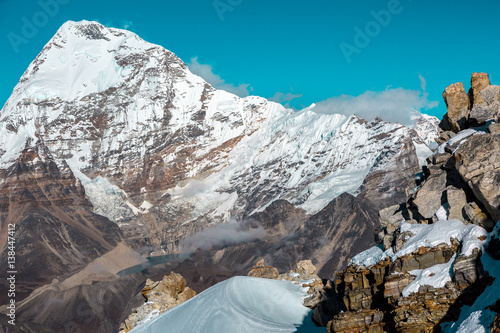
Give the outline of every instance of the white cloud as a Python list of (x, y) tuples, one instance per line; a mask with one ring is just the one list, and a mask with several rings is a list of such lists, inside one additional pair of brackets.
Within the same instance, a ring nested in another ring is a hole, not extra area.
[(424, 92), (426, 92), (426, 81), (424, 77), (420, 74), (418, 74), (421, 85), (421, 90)]
[(425, 79), (420, 75), (422, 91), (418, 90), (411, 90), (400, 88), (388, 88), (382, 92), (367, 91), (358, 96), (343, 95), (329, 98), (316, 104), (312, 110), (317, 113), (334, 114), (343, 114), (349, 116), (355, 114), (367, 120), (371, 120), (378, 116), (385, 121), (392, 122), (397, 122), (404, 125), (409, 125), (413, 124), (412, 115), (411, 113), (412, 109), (419, 111), (426, 109), (426, 110), (434, 108), (438, 105), (438, 101), (429, 101), (428, 94), (425, 90)]
[(285, 93), (287, 94), (280, 92), (276, 92), (273, 96), (268, 99), (272, 101), (283, 104), (285, 107), (289, 108), (290, 106), (290, 102), (294, 99), (299, 98), (303, 96), (302, 94), (292, 94), (291, 92)]
[(207, 64), (202, 64), (198, 62), (198, 57), (193, 57), (195, 58), (191, 58), (190, 63), (187, 64), (191, 72), (202, 77), (206, 81), (211, 84), (214, 88), (224, 90), (234, 94), (241, 97), (246, 97), (253, 90), (249, 84), (244, 84), (234, 85), (230, 83), (226, 83), (220, 76), (214, 73), (211, 65)]
[(181, 247), (185, 252), (193, 251), (199, 248), (205, 250), (210, 249), (214, 247), (235, 245), (237, 244), (259, 240), (265, 238), (267, 234), (263, 227), (258, 222), (252, 221), (244, 221), (240, 222), (230, 221), (232, 222), (218, 224), (212, 227), (210, 227), (184, 239), (181, 243)]

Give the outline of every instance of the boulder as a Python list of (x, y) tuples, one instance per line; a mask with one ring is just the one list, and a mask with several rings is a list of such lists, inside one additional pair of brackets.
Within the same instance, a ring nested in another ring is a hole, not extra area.
[(490, 86), (491, 84), (489, 79), (489, 75), (487, 73), (483, 73), (473, 72), (471, 79), (471, 87), (469, 91), (469, 95), (473, 106), (479, 105), (485, 102), (485, 100), (481, 93), (485, 88)]
[(431, 219), (443, 203), (443, 191), (446, 187), (447, 179), (446, 171), (438, 168), (431, 168), (431, 174), (424, 184), (420, 187), (413, 201), (413, 205), (417, 207), (419, 214), (425, 219)]
[(160, 314), (190, 299), (196, 295), (196, 292), (192, 289), (186, 286), (186, 281), (182, 275), (172, 272), (168, 275), (165, 275), (161, 281), (154, 281), (150, 279), (147, 279), (145, 287), (140, 291), (147, 301), (138, 308), (134, 309), (125, 322), (121, 324), (119, 333), (123, 333), (128, 332), (138, 325), (154, 311)]
[(265, 266), (264, 263), (264, 259), (262, 259), (249, 271), (248, 276), (255, 277), (271, 279), (275, 279), (277, 278), (279, 274), (278, 269), (272, 266)]
[(463, 83), (459, 82), (448, 86), (443, 93), (443, 97), (446, 104), (448, 112), (445, 115), (439, 126), (445, 131), (451, 131), (456, 133), (465, 127), (466, 120), (468, 119), (470, 107), (470, 101), (469, 97), (465, 91)]
[(463, 214), (466, 218), (466, 222), (481, 226), (487, 230), (492, 230), (494, 226), (494, 222), (490, 219), (488, 217), (481, 209), (477, 203), (473, 202), (468, 202), (463, 208)]
[(482, 135), (476, 135), (471, 137), (458, 148), (455, 154), (456, 168), (461, 176), (467, 183), (472, 190), (476, 198), (480, 201), (494, 221), (500, 220), (500, 193), (497, 188), (500, 188), (500, 135), (484, 134)]
[(472, 73), (471, 88), (469, 92), (472, 107), (469, 114), (468, 125), (472, 126), (483, 123), (489, 119), (495, 118), (500, 111), (500, 87), (496, 85), (490, 85), (489, 75), (485, 73)]
[(467, 203), (466, 194), (462, 189), (457, 188), (453, 186), (448, 186), (446, 190), (447, 201), (449, 206), (449, 212), (448, 219), (456, 219), (466, 222), (463, 215), (463, 211), (464, 207)]

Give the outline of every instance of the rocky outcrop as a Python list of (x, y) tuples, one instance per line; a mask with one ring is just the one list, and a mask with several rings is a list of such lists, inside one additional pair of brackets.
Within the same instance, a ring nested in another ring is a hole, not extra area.
[(448, 111), (441, 122), (440, 127), (444, 130), (458, 132), (464, 127), (469, 115), (470, 109), (470, 99), (465, 90), (463, 83), (456, 83), (447, 87), (443, 93), (443, 97), (447, 107)]
[(463, 83), (459, 82), (451, 85), (446, 88), (443, 95), (448, 111), (441, 122), (440, 127), (442, 131), (441, 138), (437, 142), (443, 142), (448, 140), (450, 135), (445, 132), (450, 131), (456, 133), (466, 128), (484, 124), (487, 120), (492, 119), (498, 120), (500, 113), (500, 86), (490, 84), (489, 75), (486, 73), (472, 73), (471, 86), (468, 95), (465, 91)]
[(475, 293), (480, 293), (484, 287), (479, 284), (486, 279), (478, 258), (481, 254), (477, 251), (469, 257), (456, 260), (454, 267), (454, 278), (442, 288), (422, 285), (417, 291), (403, 296), (403, 292), (415, 278), (413, 271), (427, 269), (435, 265), (449, 262), (458, 249), (458, 246), (442, 246), (434, 248), (422, 248), (410, 254), (393, 261), (389, 260), (382, 260), (372, 267), (363, 267), (351, 265), (343, 271), (339, 273), (335, 282), (335, 291), (338, 297), (342, 302), (346, 311), (333, 314), (333, 318), (327, 324), (328, 332), (379, 332), (386, 331), (409, 332), (425, 332), (432, 331), (436, 325), (443, 321), (456, 319), (456, 312), (457, 302), (465, 302), (471, 304), (470, 300), (465, 300), (466, 296), (470, 298)]
[(186, 286), (186, 280), (179, 274), (172, 272), (168, 275), (165, 275), (161, 281), (153, 281), (148, 279), (145, 286), (141, 291), (147, 302), (135, 309), (120, 327), (120, 333), (128, 332), (138, 325), (139, 322), (149, 317), (156, 316), (188, 300), (196, 295), (196, 292), (190, 288)]
[(252, 268), (248, 274), (248, 276), (255, 277), (271, 279), (275, 279), (278, 278), (279, 274), (278, 269), (274, 267), (270, 266), (265, 266), (264, 263), (264, 259), (262, 259)]
[[(375, 233), (379, 247), (364, 252), (337, 275), (329, 291), (325, 285), (324, 299), (316, 307), (314, 317), (317, 322), (326, 326), (329, 332), (430, 332), (440, 330), (441, 323), (457, 321), (464, 305), (472, 305), (492, 279), (481, 265), (482, 247), (479, 246), (464, 254), (465, 239), (446, 238), (431, 245), (426, 243), (409, 253), (403, 252), (416, 236), (411, 230), (425, 230), (418, 226), (439, 223), (451, 219), (479, 226), (475, 242), (489, 242), (486, 249), (494, 258), (500, 258), (500, 243), (495, 232), (488, 236), (484, 228), (491, 231), (499, 219), (500, 142), (493, 123), (480, 127), (472, 127), (494, 117), (497, 111), (491, 105), (487, 92), (490, 86), (487, 75), (474, 73), (471, 92), (468, 97), (460, 83), (446, 88), (444, 97), (448, 107), (448, 113), (441, 123), (440, 146), (432, 156), (427, 159), (427, 164), (408, 184), (406, 201), (378, 211), (380, 225)], [(451, 273), (438, 285), (433, 275), (439, 274), (439, 268)], [(468, 118), (473, 109), (477, 116), (480, 109), (484, 117)], [(367, 261), (358, 258), (373, 258)], [(492, 330), (497, 330), (494, 322)], [(433, 237), (430, 232), (426, 237)]]
[(498, 190), (500, 187), (500, 135), (488, 134), (473, 136), (464, 143), (460, 145), (455, 154), (456, 167), (461, 176), (467, 183), (483, 206), (484, 206), (494, 221), (500, 220), (500, 194)]
[(308, 296), (304, 298), (303, 303), (305, 307), (314, 308), (319, 303), (322, 298), (324, 285), (322, 280), (316, 273), (316, 267), (312, 264), (311, 260), (303, 260), (297, 263), (296, 267), (287, 273), (278, 274), (278, 270), (274, 267), (264, 265), (264, 259), (262, 259), (249, 271), (248, 276), (272, 279), (290, 281), (297, 284), (300, 284), (307, 289)]
[(480, 124), (490, 119), (498, 117), (500, 110), (500, 86), (490, 84), (489, 75), (486, 73), (472, 73), (471, 88), (469, 91), (469, 95), (472, 105), (468, 121), (469, 126)]

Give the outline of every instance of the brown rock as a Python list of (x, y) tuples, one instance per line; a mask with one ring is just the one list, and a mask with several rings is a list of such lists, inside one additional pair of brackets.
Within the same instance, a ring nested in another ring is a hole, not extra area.
[(471, 87), (469, 92), (471, 101), (473, 105), (478, 105), (484, 103), (485, 101), (482, 95), (481, 96), (481, 91), (487, 87), (491, 85), (488, 73), (483, 73), (473, 72), (471, 80)]
[(442, 204), (442, 191), (446, 188), (447, 178), (446, 171), (439, 168), (431, 168), (430, 171), (432, 172), (424, 184), (419, 189), (413, 201), (413, 205), (417, 207), (418, 211), (423, 218), (427, 219), (431, 219)]
[(500, 110), (500, 87), (495, 85), (490, 85), (489, 75), (485, 73), (472, 73), (471, 88), (469, 92), (472, 107), (469, 116), (468, 125), (471, 126), (482, 123), (490, 119), (497, 117)]
[(451, 85), (446, 88), (443, 94), (443, 97), (447, 106), (448, 111), (441, 122), (439, 126), (444, 130), (449, 130), (455, 132), (455, 133), (459, 131), (464, 128), (466, 120), (468, 119), (470, 107), (470, 101), (469, 97), (465, 91), (463, 83), (459, 82)]
[(196, 295), (196, 292), (190, 288), (186, 286), (186, 280), (179, 274), (172, 272), (168, 275), (165, 275), (161, 281), (152, 281), (151, 279), (147, 279), (145, 287), (141, 291), (147, 302), (134, 310), (120, 327), (120, 333), (124, 333), (129, 331), (136, 327), (138, 323), (144, 319), (153, 311), (158, 311), (160, 314), (190, 299)]
[(275, 279), (278, 277), (279, 273), (277, 269), (277, 268), (270, 266), (265, 266), (264, 263), (264, 259), (262, 259), (249, 271), (248, 276), (255, 277), (271, 279)]
[(472, 190), (475, 196), (484, 206), (491, 217), (496, 221), (500, 220), (500, 193), (497, 188), (500, 188), (500, 135), (484, 134), (482, 135), (476, 135), (471, 137), (459, 147), (455, 154), (456, 168), (462, 177), (468, 184)]
[(376, 333), (380, 333), (384, 332), (383, 328), (384, 324), (382, 322), (384, 315), (383, 311), (375, 310), (365, 310), (357, 312), (344, 312), (337, 315), (327, 324), (327, 333), (341, 332), (358, 333), (356, 332)]
[(500, 123), (491, 123), (488, 127), (488, 132), (492, 134), (500, 134)]
[(475, 202), (468, 202), (463, 208), (463, 214), (466, 218), (466, 222), (470, 222), (470, 223), (478, 225), (490, 231), (494, 226), (494, 222), (490, 219), (488, 217)]
[(461, 189), (456, 188), (453, 186), (448, 186), (446, 190), (446, 194), (449, 207), (449, 212), (448, 219), (456, 219), (460, 220), (464, 222), (463, 210), (465, 205), (467, 204), (466, 193)]

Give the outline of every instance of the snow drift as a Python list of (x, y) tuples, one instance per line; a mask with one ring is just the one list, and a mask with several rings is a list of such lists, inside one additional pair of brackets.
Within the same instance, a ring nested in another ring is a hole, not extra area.
[(130, 333), (164, 333), (193, 332), (219, 333), (250, 332), (254, 333), (265, 332), (326, 332), (325, 328), (316, 327), (310, 318), (311, 310), (302, 305), (302, 300), (307, 294), (305, 288), (287, 281), (281, 281), (250, 277), (237, 276), (217, 284), (186, 302), (136, 327)]

